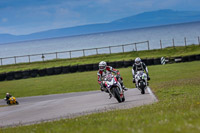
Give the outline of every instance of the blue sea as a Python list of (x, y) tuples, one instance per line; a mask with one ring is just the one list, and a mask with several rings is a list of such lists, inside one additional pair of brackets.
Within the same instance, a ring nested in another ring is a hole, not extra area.
[[(54, 38), (50, 39), (38, 40), (22, 42), (13, 43), (0, 45), (0, 58), (17, 56), (37, 54), (41, 54), (40, 55), (30, 57), (31, 62), (36, 61), (42, 61), (41, 55), (42, 53), (46, 53), (66, 51), (94, 48), (112, 46), (120, 45), (125, 44), (129, 44), (137, 42), (149, 41), (150, 49), (157, 49), (161, 48), (160, 41), (161, 40), (163, 49), (165, 47), (173, 46), (173, 42), (172, 39), (174, 39), (175, 46), (181, 46), (185, 45), (185, 36), (186, 38), (186, 45), (193, 44), (198, 44), (198, 36), (200, 36), (200, 22), (195, 22), (193, 23), (179, 24), (164, 26), (136, 29), (132, 29), (119, 31), (93, 34), (76, 36), (68, 37)], [(3, 65), (7, 64), (11, 64), (15, 63), (14, 57), (9, 59), (3, 59)], [(16, 63), (23, 62), (29, 62), (29, 57), (21, 57), (16, 59)], [(69, 53), (60, 53), (62, 54), (57, 54), (57, 58), (71, 58)], [(143, 50), (148, 48), (146, 43), (137, 45), (137, 50)], [(124, 47), (124, 51), (136, 51), (135, 46), (133, 45), (131, 46)], [(78, 57), (83, 55), (82, 51), (78, 52), (72, 52), (71, 57)], [(51, 59), (56, 58), (56, 54), (47, 54), (44, 59), (47, 60)], [(86, 56), (89, 55), (96, 54), (96, 50), (87, 50), (89, 51), (84, 51)], [(122, 47), (116, 47), (111, 49), (112, 52), (122, 52)], [(107, 48), (98, 50), (98, 54), (105, 53), (109, 53), (109, 49)], [(1, 61), (0, 64), (1, 66)]]

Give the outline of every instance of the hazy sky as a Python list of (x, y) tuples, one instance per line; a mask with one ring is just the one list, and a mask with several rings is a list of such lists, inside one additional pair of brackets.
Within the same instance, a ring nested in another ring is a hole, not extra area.
[(144, 12), (157, 10), (164, 9), (170, 9), (182, 11), (199, 11), (200, 0), (0, 0), (0, 33), (6, 33), (19, 35), (23, 34), (27, 34), (46, 30), (81, 25), (97, 23), (103, 23), (110, 22), (114, 20), (133, 15)]

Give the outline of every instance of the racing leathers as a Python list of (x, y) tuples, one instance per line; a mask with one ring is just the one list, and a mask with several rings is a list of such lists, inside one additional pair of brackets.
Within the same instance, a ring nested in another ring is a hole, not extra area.
[(106, 86), (105, 85), (104, 83), (103, 85), (102, 78), (103, 77), (108, 74), (111, 73), (115, 73), (117, 76), (116, 77), (118, 81), (121, 85), (123, 90), (127, 90), (123, 84), (123, 79), (120, 75), (119, 71), (115, 69), (110, 66), (105, 66), (107, 67), (103, 70), (99, 70), (97, 74), (98, 76), (98, 82), (101, 87), (101, 89), (100, 87), (101, 91), (105, 91)]
[(135, 83), (135, 76), (138, 70), (139, 71), (145, 71), (147, 75), (147, 79), (150, 80), (149, 74), (148, 73), (148, 69), (145, 64), (146, 63), (141, 62), (138, 64), (134, 63), (133, 66), (132, 71), (133, 79), (133, 83)]

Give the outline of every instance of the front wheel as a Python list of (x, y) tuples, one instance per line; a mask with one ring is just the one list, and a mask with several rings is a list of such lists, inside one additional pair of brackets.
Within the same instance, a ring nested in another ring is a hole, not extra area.
[[(113, 92), (115, 97), (119, 103), (123, 102), (122, 98), (120, 96), (120, 91), (118, 87), (114, 88), (113, 87)], [(125, 101), (125, 98), (124, 99)]]

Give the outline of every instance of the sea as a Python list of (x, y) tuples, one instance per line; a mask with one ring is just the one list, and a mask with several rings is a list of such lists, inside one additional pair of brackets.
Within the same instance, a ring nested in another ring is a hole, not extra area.
[[(30, 62), (48, 60), (58, 58), (71, 58), (92, 55), (94, 54), (113, 53), (144, 50), (153, 49), (157, 49), (174, 46), (181, 46), (195, 44), (199, 44), (200, 30), (200, 22), (194, 22), (190, 23), (176, 24), (171, 25), (152, 27), (143, 28), (137, 29), (130, 29), (118, 31), (109, 32), (92, 34), (64, 37), (47, 39), (40, 40), (36, 40), (20, 42), (5, 44), (0, 44), (0, 65), (13, 64), (15, 63)], [(108, 47), (108, 48), (95, 49), (91, 50), (81, 50), (83, 49), (99, 48), (101, 47)], [(136, 42), (143, 42), (145, 43), (140, 43), (135, 46)], [(149, 48), (147, 42), (144, 41), (149, 41)], [(119, 46), (117, 47), (109, 47), (110, 46)], [(117, 45), (124, 45), (123, 47)], [(79, 50), (81, 51), (73, 51), (74, 50)], [(125, 44), (131, 44), (126, 46)], [(24, 57), (17, 57), (22, 56)], [(11, 57), (13, 58), (6, 58)], [(72, 51), (74, 52), (68, 52)]]

